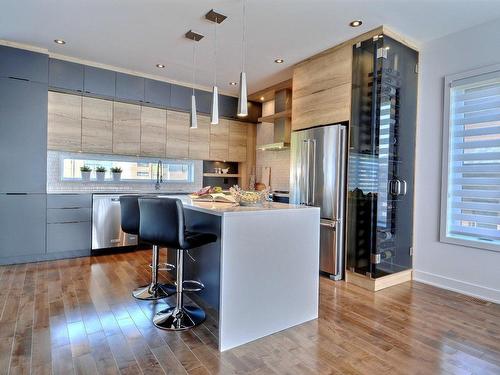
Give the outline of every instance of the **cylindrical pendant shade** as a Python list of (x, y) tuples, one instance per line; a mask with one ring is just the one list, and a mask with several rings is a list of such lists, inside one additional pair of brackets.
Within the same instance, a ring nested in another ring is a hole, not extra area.
[(218, 88), (217, 86), (213, 86), (212, 100), (211, 111), (211, 125), (215, 125), (219, 123), (219, 116), (218, 95)]
[(244, 117), (248, 115), (247, 93), (246, 73), (241, 71), (240, 76), (240, 83), (239, 81), (240, 88), (238, 102), (238, 108), (237, 115), (240, 117)]
[(193, 94), (191, 98), (191, 103), (190, 122), (190, 128), (193, 129), (197, 128), (197, 117), (196, 98), (194, 94)]

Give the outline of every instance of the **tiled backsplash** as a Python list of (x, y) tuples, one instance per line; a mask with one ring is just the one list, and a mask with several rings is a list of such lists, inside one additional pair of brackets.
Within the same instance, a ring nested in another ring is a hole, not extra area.
[[(267, 151), (257, 150), (256, 157), (256, 182), (262, 182), (262, 167), (270, 167), (271, 181), (271, 188), (274, 190), (289, 190), (290, 168), (290, 150), (274, 151)], [(274, 134), (274, 126), (270, 123), (261, 123), (257, 125), (257, 137), (256, 141), (257, 145), (261, 144), (272, 143)]]
[[(48, 193), (68, 192), (156, 192), (155, 187), (156, 180), (144, 182), (132, 182), (128, 181), (118, 182), (99, 182), (92, 180), (88, 182), (78, 181), (61, 181), (61, 165), (60, 158), (76, 156), (79, 158), (87, 156), (86, 154), (75, 154), (64, 152), (48, 151), (47, 160), (47, 189)], [(169, 182), (161, 184), (160, 192), (191, 192), (196, 191), (202, 187), (203, 161), (194, 161), (194, 178), (193, 183), (187, 183)], [(96, 159), (109, 157), (109, 155), (89, 154), (88, 159)], [(113, 160), (131, 161), (131, 157), (121, 156), (113, 156)], [(151, 161), (155, 162), (158, 159), (144, 158), (140, 157), (140, 161)]]

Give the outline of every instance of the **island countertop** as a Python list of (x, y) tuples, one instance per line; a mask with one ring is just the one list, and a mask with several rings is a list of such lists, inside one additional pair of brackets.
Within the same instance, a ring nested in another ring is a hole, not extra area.
[(179, 198), (182, 202), (185, 208), (207, 213), (220, 216), (234, 215), (238, 215), (251, 213), (256, 214), (264, 214), (276, 211), (287, 211), (287, 212), (299, 210), (319, 210), (319, 208), (315, 207), (296, 205), (274, 202), (265, 202), (261, 205), (251, 206), (241, 206), (237, 204), (217, 202), (196, 201), (187, 195), (158, 195), (159, 198)]

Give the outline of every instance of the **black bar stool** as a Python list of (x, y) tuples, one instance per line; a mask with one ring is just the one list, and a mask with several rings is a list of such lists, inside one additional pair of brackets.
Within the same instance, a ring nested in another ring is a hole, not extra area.
[(175, 331), (189, 329), (205, 321), (205, 313), (201, 308), (194, 306), (184, 306), (183, 292), (190, 289), (182, 287), (184, 283), (183, 275), (184, 251), (199, 247), (217, 240), (217, 236), (211, 233), (191, 232), (186, 230), (183, 206), (180, 199), (172, 198), (147, 198), (143, 197), (139, 199), (140, 215), (140, 238), (157, 246), (164, 246), (177, 250), (177, 269), (176, 282), (177, 288), (176, 305), (159, 312), (153, 317), (153, 322), (158, 328)]
[[(175, 293), (176, 289), (175, 285), (164, 285), (158, 283), (158, 271), (160, 270), (159, 257), (159, 246), (153, 246), (151, 269), (151, 280), (150, 284), (138, 288), (133, 291), (132, 294), (136, 299), (145, 300), (155, 300), (165, 298)], [(139, 235), (140, 214), (138, 200), (141, 197), (137, 195), (120, 195), (121, 227), (124, 232), (132, 234)], [(164, 269), (172, 268), (175, 266), (167, 265), (167, 268), (161, 268)]]

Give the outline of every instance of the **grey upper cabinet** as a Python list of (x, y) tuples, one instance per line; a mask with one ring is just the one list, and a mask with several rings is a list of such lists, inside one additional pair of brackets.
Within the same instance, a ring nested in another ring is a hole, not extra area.
[(83, 65), (67, 61), (55, 59), (50, 59), (49, 64), (49, 86), (54, 89), (72, 92), (83, 92), (84, 72), (84, 67)]
[(47, 130), (48, 88), (46, 83), (31, 82), (6, 78), (0, 78), (0, 193), (46, 193), (46, 178), (47, 170), (46, 166), (47, 152)]
[(116, 98), (128, 101), (137, 102), (144, 102), (145, 88), (145, 79), (141, 77), (126, 74), (122, 73), (116, 73)]
[(191, 106), (191, 102), (192, 88), (171, 84), (171, 97), (170, 104), (171, 108), (187, 111), (189, 111)]
[(219, 95), (219, 114), (226, 117), (235, 118), (237, 117), (237, 112), (238, 98), (233, 97), (224, 95)]
[(101, 97), (114, 98), (116, 93), (116, 73), (113, 71), (94, 67), (90, 66), (84, 66), (84, 93)]
[(0, 264), (2, 258), (32, 255), (45, 253), (46, 235), (46, 194), (14, 195), (0, 194)]
[[(212, 93), (207, 91), (199, 90), (195, 90), (197, 109), (198, 112), (207, 113), (208, 115), (211, 111)], [(220, 99), (221, 95), (219, 95)]]
[(14, 78), (44, 83), (48, 83), (48, 55), (21, 49), (4, 46), (0, 46), (0, 77)]
[(154, 80), (149, 79), (145, 79), (145, 101), (146, 103), (165, 108), (170, 106), (171, 92), (171, 85), (170, 83)]

